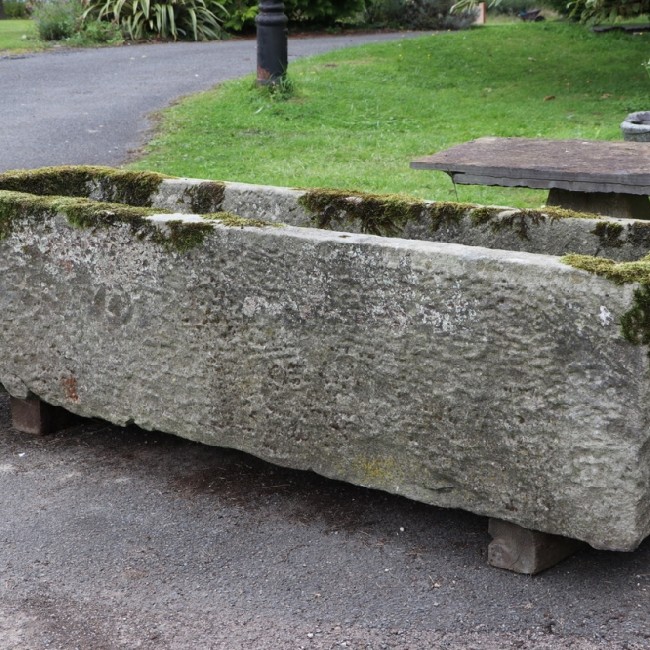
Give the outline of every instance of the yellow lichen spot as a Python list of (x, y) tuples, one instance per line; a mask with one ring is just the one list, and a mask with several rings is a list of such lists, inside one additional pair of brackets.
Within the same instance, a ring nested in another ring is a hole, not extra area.
[(357, 457), (353, 464), (354, 471), (359, 475), (360, 479), (370, 485), (384, 485), (388, 482), (393, 482), (395, 478), (396, 463), (393, 458), (383, 458)]

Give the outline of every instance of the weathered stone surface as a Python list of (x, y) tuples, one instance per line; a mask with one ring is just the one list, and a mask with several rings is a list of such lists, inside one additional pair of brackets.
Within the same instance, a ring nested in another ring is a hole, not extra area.
[[(394, 234), (405, 238), (458, 243), (475, 246), (557, 255), (569, 252), (610, 258), (619, 261), (635, 260), (646, 254), (650, 246), (650, 222), (616, 218), (559, 218), (551, 212), (514, 210), (510, 208), (490, 208), (491, 219), (477, 218), (477, 207), (467, 204), (447, 204), (420, 200), (421, 215), (410, 214), (405, 223), (395, 223)], [(304, 226), (314, 225), (323, 217), (322, 211), (311, 212), (302, 203), (311, 192), (287, 188), (185, 178), (166, 178), (155, 174), (127, 172), (107, 168), (85, 167), (60, 167), (0, 174), (0, 188), (33, 193), (34, 187), (43, 186), (67, 196), (87, 195), (96, 200), (115, 201), (116, 197), (135, 196), (138, 204), (179, 213), (207, 213), (225, 210), (244, 217)], [(364, 226), (354, 215), (355, 209), (372, 195), (356, 194), (348, 195), (340, 191), (338, 213), (329, 225), (329, 229), (361, 232)], [(436, 213), (440, 209), (449, 216), (437, 221)], [(380, 204), (395, 197), (374, 197)], [(326, 204), (326, 210), (331, 212), (332, 206)]]
[[(581, 539), (599, 548), (631, 550), (650, 532), (648, 390), (648, 351), (623, 340), (617, 321), (632, 305), (634, 285), (621, 286), (562, 264), (553, 256), (290, 227), (246, 228), (215, 225), (203, 241), (187, 252), (170, 249), (152, 237), (136, 237), (127, 223), (104, 223), (101, 228), (72, 228), (61, 215), (18, 223), (0, 244), (0, 311), (3, 321), (0, 355), (0, 382), (76, 413), (165, 431), (206, 443), (238, 448), (274, 462), (397, 493), (435, 505), (458, 507), (542, 531)], [(163, 230), (174, 215), (153, 219)]]
[[(450, 220), (433, 230), (428, 216), (407, 221), (399, 235), (409, 239), (443, 242), (555, 255), (562, 255), (568, 252), (606, 257), (620, 261), (636, 260), (646, 254), (650, 245), (650, 224), (633, 220), (616, 218), (571, 219), (547, 217), (537, 219), (512, 208), (494, 208), (495, 216), (488, 222), (477, 224), (470, 207), (454, 221)], [(225, 182), (223, 201), (214, 210), (225, 210), (247, 218), (264, 219), (299, 226), (313, 226), (317, 215), (311, 214), (300, 202), (306, 191), (287, 188)], [(209, 182), (193, 179), (169, 179), (162, 182), (157, 194), (152, 197), (152, 206), (184, 213), (192, 213), (190, 197), (193, 189)], [(362, 224), (347, 221), (344, 214), (337, 227), (342, 230), (359, 232)], [(423, 201), (423, 206), (436, 206), (435, 202)]]

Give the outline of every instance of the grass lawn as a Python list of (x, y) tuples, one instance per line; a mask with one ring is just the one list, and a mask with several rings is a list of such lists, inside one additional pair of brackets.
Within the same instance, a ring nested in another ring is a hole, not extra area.
[(550, 22), (531, 24), (501, 24), (460, 32), (427, 35), (419, 39), (353, 48), (290, 64), (290, 72), (297, 94), (288, 101), (271, 100), (253, 86), (252, 78), (228, 83), (214, 90), (188, 99), (163, 112), (160, 130), (134, 168), (156, 170), (175, 175), (303, 187), (329, 187), (409, 194), (425, 198), (532, 207), (544, 203), (545, 193), (527, 190), (457, 186), (458, 197), (446, 174), (408, 169), (410, 160), (483, 135), (560, 138), (620, 139), (619, 123), (631, 110), (649, 110), (650, 79), (641, 64), (650, 57), (650, 35), (594, 34), (583, 26)]
[(0, 20), (0, 54), (13, 53), (28, 50), (33, 50), (42, 49), (42, 45), (38, 40), (34, 23), (30, 20), (22, 19), (8, 19), (4, 20)]

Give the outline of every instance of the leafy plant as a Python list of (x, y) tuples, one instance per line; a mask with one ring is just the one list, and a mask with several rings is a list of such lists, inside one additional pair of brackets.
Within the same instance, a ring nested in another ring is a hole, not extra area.
[(121, 29), (117, 24), (104, 21), (92, 20), (81, 21), (78, 31), (69, 39), (70, 44), (77, 46), (99, 45), (103, 44), (110, 45), (116, 45), (122, 43), (124, 40)]
[[(284, 11), (291, 25), (332, 27), (337, 23), (344, 23), (357, 22), (363, 18), (365, 0), (284, 0)], [(235, 31), (244, 31), (254, 27), (254, 20), (258, 10), (258, 0), (225, 0), (224, 7), (228, 14), (224, 26)]]
[(251, 2), (251, 0), (231, 0), (224, 3), (224, 7), (228, 13), (228, 16), (225, 20), (223, 25), (225, 29), (237, 32), (243, 32), (253, 30), (255, 26), (255, 18), (258, 12), (259, 4), (257, 1)]
[(459, 29), (469, 26), (475, 19), (474, 9), (470, 7), (451, 16), (450, 12), (454, 0), (366, 0), (366, 17), (368, 22), (376, 26), (395, 27), (410, 29)]
[(324, 24), (331, 25), (335, 22), (348, 22), (364, 11), (364, 0), (286, 0), (285, 5), (285, 11), (288, 17), (291, 22), (299, 22), (315, 24)]
[(5, 17), (11, 19), (18, 19), (27, 18), (29, 15), (29, 8), (25, 1), (19, 0), (4, 0), (3, 4)]
[(592, 22), (613, 21), (619, 18), (631, 18), (650, 13), (650, 0), (635, 0), (631, 2), (628, 0), (575, 0), (569, 3), (570, 15), (584, 22)]
[(83, 11), (81, 0), (46, 0), (35, 5), (32, 14), (33, 19), (36, 25), (39, 38), (45, 41), (63, 40), (71, 37), (79, 28)]
[(221, 37), (223, 17), (226, 11), (223, 5), (215, 0), (85, 0), (86, 8), (83, 14), (84, 21), (89, 20), (109, 21), (118, 25), (133, 40), (140, 40), (152, 37), (166, 39), (191, 38), (195, 40), (213, 40)]

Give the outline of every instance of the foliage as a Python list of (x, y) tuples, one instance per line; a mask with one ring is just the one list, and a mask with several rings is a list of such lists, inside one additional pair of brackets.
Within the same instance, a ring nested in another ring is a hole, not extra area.
[[(533, 9), (539, 9), (540, 5), (549, 6), (547, 0), (540, 1), (538, 0), (500, 0), (500, 2), (491, 7), (491, 13), (499, 15), (517, 16), (521, 13)], [(565, 5), (568, 0), (554, 0)]]
[[(622, 18), (626, 19), (633, 18), (650, 13), (650, 0), (542, 0), (542, 4), (546, 5), (559, 13), (584, 22), (600, 22), (605, 20), (612, 21)], [(482, 0), (457, 0), (452, 11), (456, 12), (470, 9), (476, 6)], [(488, 0), (488, 7), (495, 7), (501, 4), (502, 0)]]
[(29, 17), (30, 12), (29, 7), (25, 1), (21, 0), (4, 0), (3, 4), (5, 17), (9, 19), (23, 19)]
[(570, 15), (572, 12), (572, 4), (571, 0), (543, 0), (543, 6), (551, 9), (560, 15), (564, 17), (571, 17)]
[(612, 21), (622, 18), (633, 18), (645, 14), (650, 13), (650, 0), (574, 0), (569, 3), (570, 15), (575, 18), (579, 18), (582, 22), (593, 22)]
[(255, 26), (255, 18), (258, 12), (259, 2), (250, 0), (225, 0), (224, 7), (228, 15), (224, 22), (224, 29), (236, 32), (243, 32), (253, 30)]
[[(285, 0), (284, 7), (290, 25), (299, 26), (307, 26), (332, 27), (339, 23), (355, 23), (363, 18), (364, 6), (364, 0)], [(250, 30), (254, 28), (254, 21), (258, 11), (259, 0), (225, 0), (224, 5), (227, 15), (223, 27), (237, 32)]]
[(85, 0), (86, 8), (83, 14), (84, 21), (92, 20), (107, 21), (120, 25), (124, 33), (134, 40), (153, 38), (171, 39), (188, 38), (195, 40), (210, 40), (219, 38), (222, 34), (221, 22), (225, 8), (216, 0), (142, 0)]
[(615, 33), (595, 34), (576, 24), (549, 22), (541, 23), (489, 24), (482, 28), (354, 48), (291, 63), (290, 72), (299, 92), (289, 101), (271, 101), (252, 88), (251, 79), (226, 83), (215, 90), (186, 100), (164, 112), (161, 133), (148, 145), (148, 154), (135, 168), (157, 170), (174, 175), (300, 187), (354, 188), (375, 193), (406, 193), (423, 198), (536, 208), (546, 200), (546, 193), (531, 190), (453, 185), (446, 174), (409, 169), (409, 161), (484, 135), (619, 140), (621, 118), (647, 103), (647, 74), (638, 62), (648, 59), (647, 36), (631, 37)]
[(44, 41), (56, 41), (70, 38), (79, 28), (83, 11), (81, 0), (43, 0), (35, 5), (32, 14), (33, 19), (36, 25), (39, 38)]
[(80, 22), (79, 29), (69, 40), (70, 44), (76, 46), (103, 45), (116, 45), (122, 43), (124, 40), (121, 29), (117, 24), (110, 22), (94, 20), (86, 20)]
[(454, 16), (450, 16), (450, 10), (453, 4), (453, 0), (366, 0), (366, 19), (369, 24), (384, 27), (397, 27), (407, 29), (459, 29), (469, 26), (475, 19), (474, 10), (460, 11)]
[(326, 25), (331, 25), (336, 22), (346, 22), (351, 21), (364, 10), (364, 0), (285, 0), (285, 10), (290, 22)]
[(39, 38), (44, 41), (55, 41), (66, 40), (70, 45), (81, 46), (103, 44), (117, 44), (123, 41), (121, 31), (118, 25), (110, 23), (83, 19), (84, 9), (82, 5), (82, 0), (42, 0), (33, 8), (33, 19), (37, 27)]

